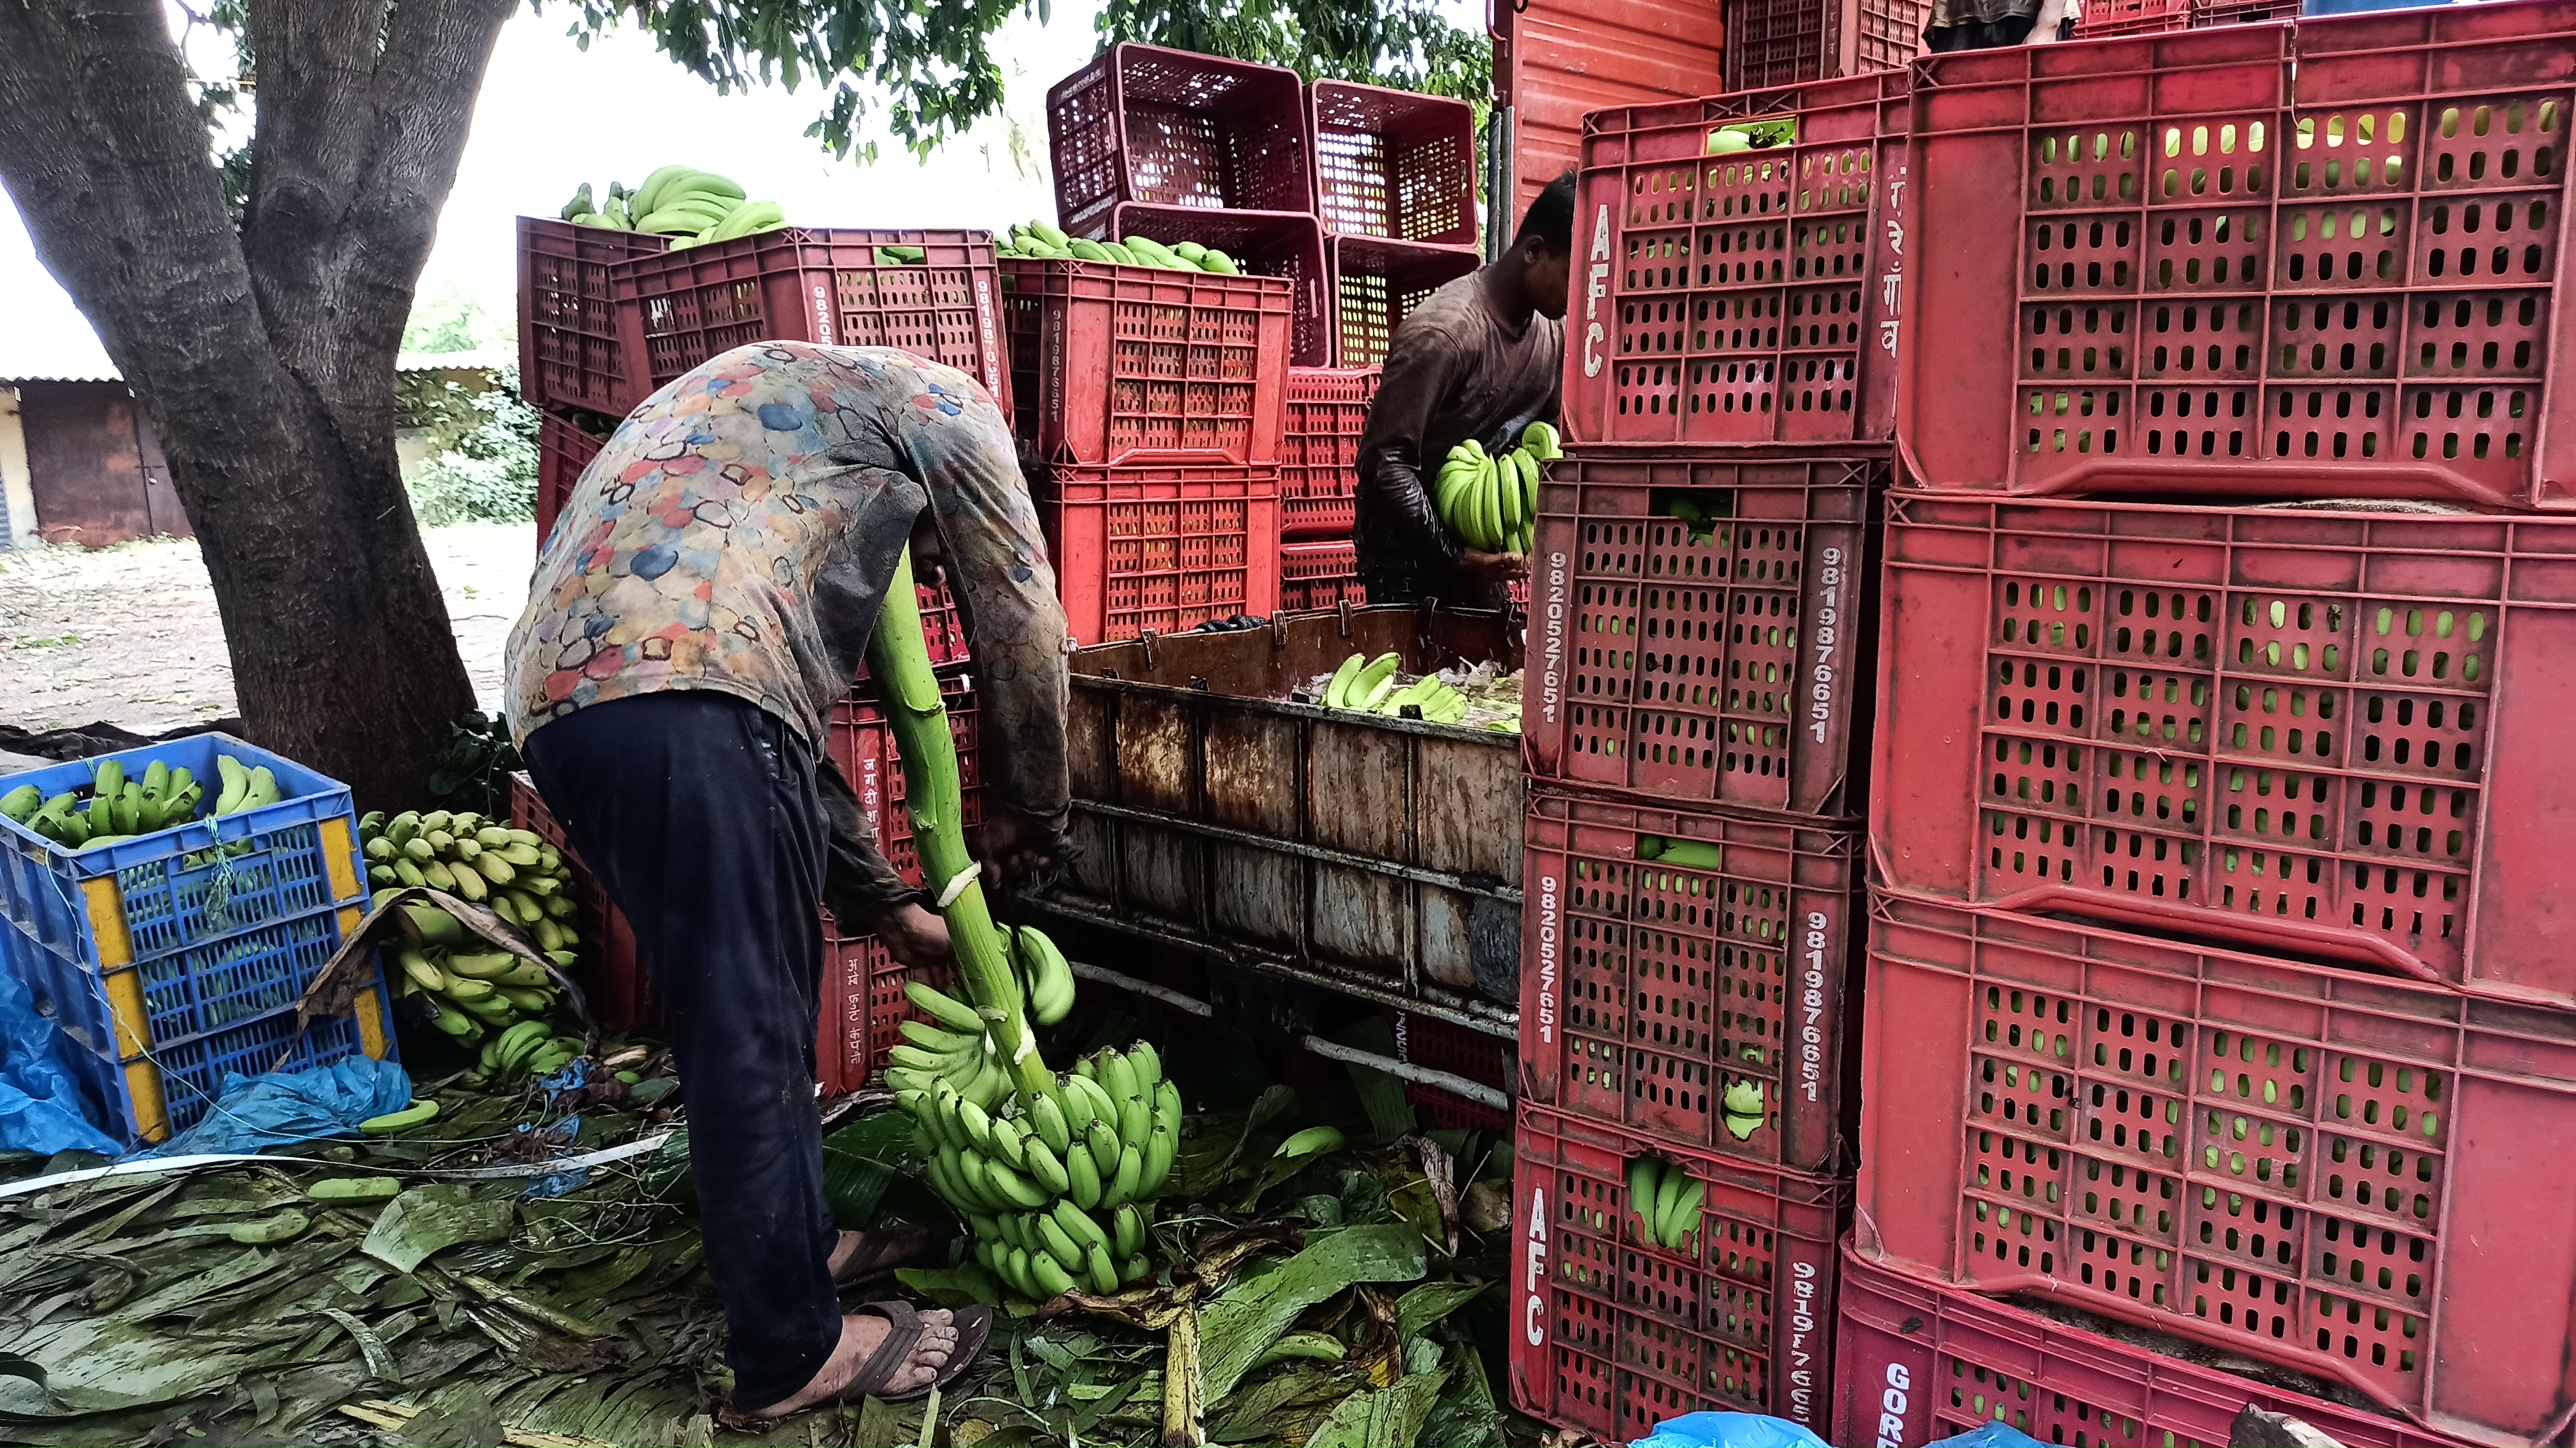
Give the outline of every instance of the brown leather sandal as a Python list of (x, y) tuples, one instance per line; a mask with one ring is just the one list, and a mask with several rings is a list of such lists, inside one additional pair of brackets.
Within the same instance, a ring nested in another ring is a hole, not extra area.
[(991, 1333), (992, 1309), (978, 1305), (951, 1310), (957, 1343), (946, 1365), (931, 1379), (903, 1393), (886, 1393), (884, 1387), (909, 1361), (925, 1330), (918, 1313), (908, 1302), (894, 1299), (870, 1302), (851, 1309), (849, 1316), (877, 1315), (888, 1323), (888, 1335), (847, 1384), (832, 1395), (784, 1413), (743, 1412), (728, 1405), (717, 1415), (726, 1428), (756, 1432), (799, 1413), (874, 1397), (891, 1404), (923, 1398), (934, 1388), (945, 1388), (979, 1357)]

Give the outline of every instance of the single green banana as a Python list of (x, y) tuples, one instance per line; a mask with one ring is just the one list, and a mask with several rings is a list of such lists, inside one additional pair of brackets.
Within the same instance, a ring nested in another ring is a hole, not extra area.
[(1075, 1242), (1086, 1247), (1090, 1245), (1106, 1245), (1110, 1240), (1109, 1236), (1091, 1216), (1073, 1200), (1067, 1198), (1056, 1201), (1051, 1209), (1055, 1222)]
[(1071, 1181), (1064, 1157), (1055, 1152), (1043, 1138), (1034, 1135), (1024, 1140), (1023, 1147), (1027, 1171), (1041, 1187), (1053, 1195), (1061, 1196), (1070, 1189)]
[(1140, 1197), (1149, 1197), (1160, 1192), (1169, 1179), (1177, 1152), (1177, 1131), (1158, 1124), (1154, 1128), (1144, 1155), (1144, 1162), (1135, 1193)]
[(1345, 708), (1349, 687), (1366, 665), (1365, 655), (1355, 652), (1346, 658), (1329, 681), (1324, 691), (1323, 702), (1326, 707), (1336, 709)]

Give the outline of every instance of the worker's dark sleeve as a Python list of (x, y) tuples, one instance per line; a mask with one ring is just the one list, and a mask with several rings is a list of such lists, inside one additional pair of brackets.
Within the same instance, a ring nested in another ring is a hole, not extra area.
[(932, 513), (940, 534), (950, 586), (959, 603), (975, 665), (984, 808), (1009, 808), (1061, 837), (1068, 823), (1069, 795), (1065, 734), (1069, 684), (1064, 648), (1067, 626), (1037, 514), (1006, 430), (962, 427), (948, 428), (935, 457), (919, 458), (928, 476)]
[(868, 814), (836, 761), (825, 757), (817, 770), (818, 792), (828, 826), (822, 899), (846, 934), (871, 933), (885, 913), (907, 903), (928, 905), (930, 895), (905, 883), (879, 851)]
[(1469, 360), (1451, 332), (1427, 327), (1400, 331), (1384, 366), (1380, 388), (1362, 435), (1357, 486), (1374, 500), (1373, 515), (1385, 521), (1396, 542), (1416, 561), (1455, 561), (1461, 548), (1438, 518), (1430, 487), (1438, 463), (1424, 459), (1425, 437), (1435, 413), (1465, 374)]

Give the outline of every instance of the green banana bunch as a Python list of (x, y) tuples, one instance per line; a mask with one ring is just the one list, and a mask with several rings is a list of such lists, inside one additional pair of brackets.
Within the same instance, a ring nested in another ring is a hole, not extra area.
[(997, 249), (998, 256), (1031, 259), (1067, 259), (1229, 275), (1241, 274), (1239, 265), (1224, 251), (1185, 241), (1171, 246), (1134, 234), (1121, 241), (1071, 238), (1057, 228), (1040, 221), (1012, 226)]
[[(569, 867), (558, 850), (537, 834), (467, 812), (370, 812), (359, 821), (360, 848), (379, 902), (401, 888), (427, 886), (482, 904), (509, 923), (559, 968), (571, 968), (579, 942)], [(414, 901), (403, 906), (419, 938), (389, 949), (387, 978), (402, 997), (420, 996), (431, 1026), (467, 1045), (483, 1047), (477, 1066), (484, 1080), (496, 1084), (551, 1074), (581, 1052), (579, 1039), (555, 1036), (548, 1025), (561, 995), (553, 977), (518, 955), (488, 947), (445, 910)]]
[(1543, 464), (1563, 455), (1554, 427), (1539, 421), (1526, 427), (1519, 445), (1499, 456), (1488, 455), (1480, 442), (1472, 438), (1458, 444), (1444, 461), (1434, 486), (1434, 509), (1453, 533), (1477, 551), (1526, 554), (1530, 549)]
[[(894, 1048), (887, 1081), (898, 1091), (932, 1091), (940, 1081), (988, 1113), (1011, 1089), (1010, 1074), (1001, 1067), (985, 1017), (975, 1008), (917, 980), (906, 985), (906, 998), (940, 1024), (907, 1021), (900, 1024), (907, 1041)], [(1074, 981), (1068, 961), (1044, 933), (1032, 927), (1005, 927), (1014, 974), (1022, 990), (1028, 1015), (1043, 1026), (1058, 1023), (1070, 1012), (1074, 997)]]
[[(78, 850), (126, 841), (193, 821), (207, 791), (186, 767), (172, 768), (160, 760), (149, 760), (141, 777), (131, 776), (121, 762), (110, 758), (98, 765), (85, 799), (79, 791), (61, 791), (47, 798), (35, 785), (21, 785), (0, 795), (0, 815), (65, 849)], [(229, 755), (218, 755), (226, 790), (213, 813), (223, 815), (281, 802), (283, 794), (272, 772), (265, 767), (247, 770)]]
[(1099, 1052), (1057, 1078), (1057, 1092), (1015, 1096), (999, 1076), (985, 1101), (955, 1083), (960, 1075), (975, 1084), (991, 1046), (979, 1029), (982, 1014), (916, 982), (906, 995), (955, 1030), (945, 1034), (954, 1045), (943, 1072), (912, 1064), (905, 1052), (940, 1034), (910, 1021), (887, 1079), (915, 1123), (916, 1143), (928, 1180), (971, 1229), (976, 1260), (1023, 1297), (1041, 1302), (1075, 1289), (1107, 1296), (1151, 1273), (1145, 1235), (1153, 1220), (1152, 1198), (1169, 1182), (1180, 1130), (1181, 1100), (1150, 1044)]
[(1012, 1083), (1000, 1060), (985, 1020), (979, 1010), (915, 980), (906, 985), (907, 998), (939, 1024), (908, 1020), (900, 1024), (905, 1041), (893, 1047), (885, 1077), (900, 1099), (946, 1089), (988, 1113), (1010, 1094)]
[(1637, 858), (1681, 867), (1716, 870), (1724, 867), (1724, 857), (1720, 847), (1705, 842), (1666, 838), (1650, 835), (1640, 835), (1634, 844)]
[(776, 202), (747, 202), (743, 188), (732, 179), (686, 166), (665, 166), (653, 172), (642, 185), (631, 191), (612, 181), (606, 202), (594, 204), (591, 186), (584, 182), (559, 215), (577, 225), (673, 236), (673, 250), (782, 228), (787, 224), (784, 211)]
[[(1727, 1131), (1738, 1141), (1747, 1140), (1767, 1123), (1764, 1084), (1757, 1080), (1740, 1078), (1727, 1085), (1721, 1099), (1721, 1121)], [(1747, 1057), (1759, 1061), (1759, 1050), (1748, 1050)]]
[(1667, 499), (1662, 508), (1662, 513), (1683, 522), (1695, 542), (1706, 542), (1713, 537), (1720, 515), (1712, 512), (1699, 498), (1689, 494), (1679, 494)]
[(1407, 706), (1416, 707), (1422, 720), (1453, 725), (1463, 721), (1468, 705), (1467, 697), (1433, 676), (1425, 676), (1399, 688), (1396, 679), (1398, 656), (1390, 651), (1370, 661), (1357, 652), (1346, 659), (1327, 684), (1321, 702), (1328, 708), (1400, 717)]
[(1053, 1025), (1063, 1020), (1073, 1005), (1075, 986), (1069, 963), (1049, 937), (1032, 926), (1011, 927), (1012, 960), (1025, 992), (1029, 1015), (1041, 1025)]
[(1627, 1170), (1628, 1212), (1645, 1241), (1669, 1251), (1689, 1253), (1695, 1249), (1707, 1184), (1693, 1176), (1683, 1166), (1648, 1153), (1630, 1163)]

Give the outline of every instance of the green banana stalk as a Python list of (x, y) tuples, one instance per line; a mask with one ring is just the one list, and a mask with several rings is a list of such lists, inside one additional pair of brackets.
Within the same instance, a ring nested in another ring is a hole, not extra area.
[(972, 1003), (983, 1013), (1001, 1062), (1027, 1111), (1056, 1091), (1055, 1077), (1037, 1049), (1005, 941), (993, 921), (961, 826), (961, 790), (953, 737), (921, 630), (909, 548), (899, 557), (868, 652), (871, 671), (886, 693), (885, 712), (905, 770), (907, 808), (926, 882), (937, 894), (960, 968), (960, 981)]

